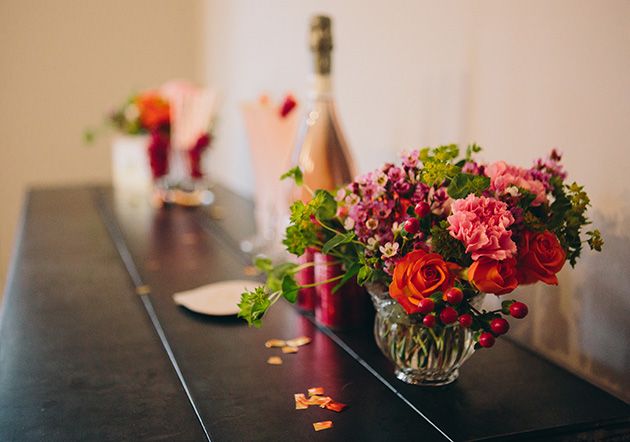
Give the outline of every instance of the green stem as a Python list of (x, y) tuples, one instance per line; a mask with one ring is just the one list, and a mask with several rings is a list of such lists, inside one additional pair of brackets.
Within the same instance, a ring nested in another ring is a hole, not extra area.
[[(322, 221), (318, 218), (316, 218), (319, 224), (326, 229), (336, 234), (344, 234), (344, 232), (342, 232), (331, 227), (327, 225)], [(364, 246), (366, 245), (361, 242), (356, 240), (352, 240), (351, 243), (359, 245), (363, 247), (366, 247)]]
[(311, 198), (314, 197), (315, 192), (314, 192), (312, 188), (305, 183), (302, 183), (302, 187), (307, 190), (308, 193), (310, 194)]
[(322, 281), (315, 283), (300, 285), (301, 288), (309, 288), (314, 287), (332, 282), (342, 279), (345, 275), (346, 274), (342, 274), (335, 277)]

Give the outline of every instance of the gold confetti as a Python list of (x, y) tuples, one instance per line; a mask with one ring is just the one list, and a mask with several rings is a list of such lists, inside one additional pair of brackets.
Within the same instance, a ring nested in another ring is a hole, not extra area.
[(336, 412), (341, 412), (348, 406), (345, 404), (333, 401), (328, 402), (330, 403), (325, 404), (325, 408)]
[(246, 276), (256, 276), (260, 274), (259, 270), (256, 267), (252, 266), (245, 266), (243, 269), (243, 274)]
[(277, 356), (273, 356), (268, 358), (267, 363), (271, 365), (282, 365), (283, 362), (281, 358)]
[(295, 409), (297, 410), (306, 409), (308, 408), (308, 404), (305, 403), (306, 399), (304, 395), (304, 394), (299, 393), (301, 394), (294, 394), (295, 405)]
[(311, 387), (313, 388), (309, 388), (308, 391), (309, 396), (319, 395), (320, 396), (324, 394), (324, 388), (322, 387)]
[(283, 347), (287, 345), (285, 341), (283, 340), (275, 339), (271, 339), (265, 342), (265, 347), (270, 348), (279, 347)]
[(286, 341), (286, 345), (289, 346), (294, 347), (298, 347), (309, 344), (311, 342), (311, 338), (304, 336)]
[(282, 352), (286, 354), (292, 353), (296, 353), (298, 352), (298, 348), (297, 347), (287, 346), (283, 346), (282, 348)]
[(313, 426), (315, 431), (319, 431), (332, 428), (333, 424), (333, 422), (331, 421), (324, 421), (320, 422), (317, 422), (313, 423)]
[(323, 408), (326, 404), (332, 401), (332, 398), (325, 396), (320, 396), (314, 395), (316, 396), (312, 396), (305, 401), (309, 405), (315, 405), (319, 406)]

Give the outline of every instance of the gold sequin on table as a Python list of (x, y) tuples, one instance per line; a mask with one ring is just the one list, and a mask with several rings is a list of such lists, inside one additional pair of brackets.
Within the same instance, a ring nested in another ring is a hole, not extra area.
[(331, 421), (320, 421), (322, 422), (317, 422), (313, 423), (314, 430), (316, 431), (320, 431), (332, 428), (333, 426), (333, 422)]
[[(312, 387), (308, 389), (308, 397), (302, 393), (298, 393), (294, 394), (295, 408), (297, 410), (302, 410), (307, 409), (311, 406), (316, 406), (337, 412), (342, 412), (347, 406), (347, 405), (333, 400), (330, 396), (324, 396), (325, 391), (323, 387)], [(332, 427), (332, 421), (313, 422), (313, 426), (316, 431), (327, 429)]]
[[(265, 347), (270, 349), (275, 348), (280, 348), (283, 354), (293, 354), (298, 352), (300, 347), (308, 344), (312, 341), (310, 337), (305, 336), (301, 336), (296, 338), (288, 340), (275, 339), (270, 339), (265, 342)], [(271, 362), (272, 358), (267, 359), (267, 364), (276, 365), (281, 365), (283, 361), (279, 358), (272, 360), (275, 362)]]
[(267, 359), (267, 363), (271, 365), (282, 365), (283, 362), (281, 358), (277, 356), (272, 356)]

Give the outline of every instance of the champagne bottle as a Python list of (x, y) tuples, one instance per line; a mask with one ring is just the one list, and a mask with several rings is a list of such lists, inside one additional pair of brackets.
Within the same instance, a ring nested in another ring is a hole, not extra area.
[[(333, 45), (330, 16), (316, 16), (311, 19), (309, 44), (313, 59), (313, 68), (311, 90), (304, 119), (299, 132), (298, 141), (291, 161), (300, 167), (304, 176), (304, 182), (310, 189), (325, 189), (331, 191), (353, 179), (355, 172), (351, 157), (337, 117), (331, 87), (331, 60)], [(311, 198), (305, 188), (300, 188), (297, 198), (307, 201)]]
[[(311, 80), (311, 90), (306, 109), (306, 113), (298, 134), (298, 142), (292, 156), (292, 163), (300, 167), (303, 173), (303, 181), (306, 186), (296, 187), (292, 196), (293, 200), (300, 199), (306, 203), (311, 197), (309, 189), (323, 189), (332, 191), (353, 180), (355, 172), (351, 157), (337, 117), (331, 87), (331, 59), (333, 46), (331, 20), (328, 16), (314, 16), (310, 23), (309, 47), (313, 57), (313, 70)], [(316, 292), (314, 287), (300, 289), (298, 296), (298, 306), (305, 311), (312, 311), (316, 309)], [(298, 282), (305, 285), (315, 282), (314, 267), (309, 267), (296, 274)], [(316, 250), (309, 248), (299, 260), (300, 263), (313, 262)]]

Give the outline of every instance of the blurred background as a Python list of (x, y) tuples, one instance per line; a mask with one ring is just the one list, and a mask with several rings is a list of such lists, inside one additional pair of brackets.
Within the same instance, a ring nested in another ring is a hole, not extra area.
[(334, 87), (339, 113), (351, 150), (362, 172), (394, 159), (400, 150), (437, 144), (477, 142), (485, 148), (482, 159), (503, 159), (526, 167), (553, 147), (562, 150), (569, 178), (585, 184), (593, 202), (592, 215), (607, 243), (599, 257), (587, 252), (575, 270), (563, 269), (560, 287), (537, 287), (521, 295), (528, 298), (533, 319), (520, 324), (514, 336), (531, 347), (630, 401), (630, 320), (630, 233), (624, 227), (630, 225), (630, 30), (630, 2), (626, 0), (581, 0), (377, 1), (237, 0), (111, 0), (107, 2), (0, 0), (0, 198), (0, 286), (4, 286), (24, 192), (31, 186), (107, 181), (111, 178), (109, 140), (105, 137), (86, 148), (81, 133), (132, 92), (178, 77), (217, 87), (221, 102), (215, 140), (207, 161), (213, 179), (244, 195), (251, 195), (253, 180), (239, 103), (265, 92), (278, 98), (288, 90), (304, 100), (310, 63), (307, 47), (307, 22), (314, 12), (333, 16), (335, 45), (333, 65)]

